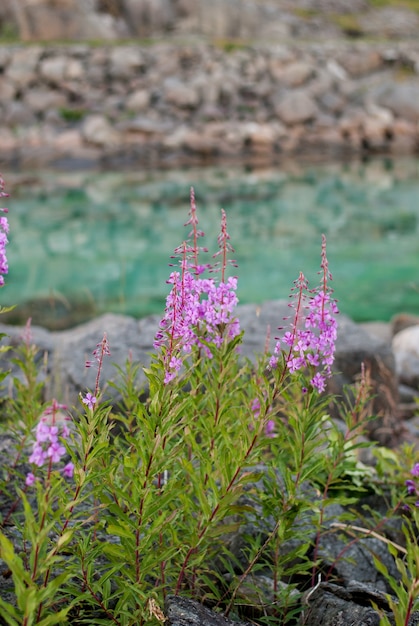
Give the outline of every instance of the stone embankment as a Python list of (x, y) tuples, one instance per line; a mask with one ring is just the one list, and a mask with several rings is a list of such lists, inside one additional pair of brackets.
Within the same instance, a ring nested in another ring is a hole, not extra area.
[(342, 41), (329, 43), (236, 45), (200, 43), (177, 43), (168, 41), (147, 46), (134, 44), (92, 46), (84, 43), (74, 44), (17, 45), (0, 47), (0, 162), (5, 165), (28, 167), (54, 165), (65, 167), (136, 164), (149, 167), (236, 161), (263, 164), (279, 161), (285, 155), (336, 158), (373, 153), (397, 155), (418, 153), (419, 147), (419, 44), (414, 42), (371, 43)]

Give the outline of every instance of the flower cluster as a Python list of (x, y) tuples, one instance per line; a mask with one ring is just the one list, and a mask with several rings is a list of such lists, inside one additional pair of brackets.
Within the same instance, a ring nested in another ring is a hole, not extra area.
[(419, 463), (416, 463), (412, 469), (411, 474), (414, 479), (409, 479), (405, 482), (409, 496), (414, 496), (418, 498), (415, 503), (415, 507), (419, 507)]
[(335, 345), (337, 334), (337, 322), (335, 317), (338, 313), (337, 303), (332, 297), (328, 282), (332, 278), (328, 268), (326, 253), (326, 241), (323, 235), (322, 246), (322, 283), (316, 290), (309, 290), (305, 276), (301, 273), (294, 286), (295, 298), (291, 305), (295, 310), (294, 318), (291, 324), (291, 329), (285, 332), (282, 338), (278, 338), (273, 355), (270, 359), (269, 364), (272, 369), (278, 365), (278, 356), (284, 344), (286, 355), (286, 366), (291, 373), (304, 369), (313, 369), (317, 370), (310, 380), (311, 385), (320, 393), (325, 390), (326, 379), (331, 376), (331, 367), (334, 361)]
[[(0, 286), (4, 285), (4, 277), (8, 272), (8, 263), (6, 253), (6, 246), (8, 242), (7, 236), (9, 232), (9, 225), (8, 220), (5, 216), (0, 216)], [(4, 180), (0, 174), (0, 198), (8, 197), (9, 195), (4, 190)], [(5, 208), (0, 208), (0, 212), (7, 213), (9, 209)]]
[[(198, 259), (198, 251), (203, 249), (198, 247), (196, 240), (204, 234), (197, 229), (196, 209), (192, 189), (190, 219), (187, 223), (192, 225), (193, 229), (189, 237), (193, 237), (192, 244), (185, 242), (175, 251), (180, 257), (180, 271), (173, 271), (167, 282), (173, 286), (166, 300), (165, 313), (155, 337), (154, 348), (166, 347), (164, 358), (165, 368), (164, 383), (168, 383), (175, 378), (182, 365), (182, 354), (190, 354), (195, 345), (209, 358), (213, 357), (209, 344), (213, 343), (219, 348), (225, 340), (229, 340), (240, 334), (239, 320), (232, 315), (238, 301), (236, 293), (237, 285), (237, 277), (224, 278), (227, 261), (227, 253), (233, 250), (228, 242), (229, 238), (226, 228), (226, 216), (223, 210), (222, 217), (221, 235), (218, 240), (221, 248), (214, 256), (222, 255), (220, 266), (200, 265)], [(199, 277), (208, 269), (213, 272), (221, 268), (221, 279), (218, 283), (214, 278), (203, 278)]]
[[(63, 439), (68, 440), (70, 433), (69, 423), (71, 418), (65, 413), (66, 406), (59, 404), (54, 399), (51, 406), (46, 408), (40, 418), (35, 430), (35, 441), (33, 445), (32, 453), (29, 458), (29, 462), (39, 467), (41, 467), (48, 463), (50, 467), (54, 463), (59, 463), (66, 454), (66, 449), (62, 442)], [(61, 469), (64, 476), (72, 478), (74, 469), (73, 463), (69, 462)], [(32, 472), (27, 475), (26, 482), (28, 486), (35, 482), (35, 476)]]

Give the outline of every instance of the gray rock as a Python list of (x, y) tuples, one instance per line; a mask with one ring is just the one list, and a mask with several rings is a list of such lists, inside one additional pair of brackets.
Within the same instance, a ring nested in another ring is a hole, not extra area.
[(129, 31), (133, 35), (145, 37), (173, 29), (175, 15), (173, 3), (169, 0), (123, 0), (123, 6)]
[(401, 382), (415, 389), (419, 389), (419, 325), (415, 325), (406, 328), (397, 333), (393, 338), (392, 345), (395, 357), (396, 367), (397, 374)]
[(13, 53), (11, 61), (6, 70), (6, 76), (16, 85), (20, 88), (27, 87), (36, 80), (35, 71), (42, 54), (42, 48), (39, 46), (32, 46), (29, 48), (20, 48)]
[(36, 117), (33, 110), (24, 101), (14, 100), (5, 105), (5, 110), (2, 122), (9, 127), (19, 126), (24, 127), (34, 126), (36, 122)]
[[(321, 583), (321, 585), (307, 592), (305, 596), (304, 623), (308, 625), (337, 626), (348, 624), (352, 626), (380, 626), (380, 614), (369, 606), (372, 600), (388, 607), (384, 594), (378, 594), (375, 590), (355, 585), (352, 592), (331, 583)], [(357, 603), (362, 600), (362, 604)]]
[(68, 61), (67, 57), (63, 56), (56, 56), (51, 58), (46, 59), (40, 62), (39, 71), (41, 77), (45, 79), (48, 83), (58, 84), (63, 81), (66, 76)]
[(338, 56), (337, 61), (352, 77), (358, 77), (375, 71), (380, 68), (383, 62), (379, 53), (373, 49), (371, 50), (366, 49), (362, 50), (358, 50), (348, 51), (346, 50)]
[(377, 439), (381, 444), (391, 446), (397, 445), (404, 432), (397, 412), (398, 394), (396, 367), (393, 351), (387, 341), (381, 339), (371, 335), (345, 316), (339, 316), (338, 325), (338, 338), (336, 346), (335, 362), (333, 368), (336, 373), (330, 380), (328, 384), (328, 391), (341, 397), (343, 389), (347, 386), (351, 385), (360, 378), (362, 364), (364, 364), (366, 375), (370, 382), (370, 392), (373, 398), (370, 408), (370, 414), (377, 416), (369, 425), (369, 432), (371, 437)]
[(113, 78), (126, 79), (133, 76), (145, 67), (145, 61), (141, 52), (137, 46), (119, 46), (112, 48), (109, 57), (110, 69), (110, 73)]
[(364, 15), (357, 16), (358, 21), (364, 33), (371, 36), (395, 38), (399, 39), (404, 38), (416, 37), (419, 29), (419, 17), (417, 13), (401, 6), (399, 7), (388, 6), (375, 10), (370, 10)]
[(145, 89), (139, 89), (132, 93), (128, 98), (126, 102), (126, 108), (130, 111), (137, 112), (141, 112), (145, 111), (149, 107), (151, 95), (149, 90)]
[(342, 585), (346, 586), (352, 580), (362, 583), (371, 585), (383, 592), (391, 593), (392, 589), (384, 577), (375, 567), (373, 555), (379, 559), (387, 568), (390, 574), (396, 581), (400, 578), (393, 558), (390, 554), (386, 543), (374, 537), (364, 537), (360, 536), (356, 542), (350, 543), (350, 535), (341, 537), (337, 530), (334, 532), (322, 533), (319, 543), (318, 557), (325, 572), (333, 571), (334, 576), (337, 576)]
[(84, 120), (82, 132), (84, 139), (91, 144), (103, 147), (117, 145), (118, 141), (118, 134), (104, 115), (90, 115)]
[(193, 109), (197, 107), (200, 101), (198, 90), (194, 87), (187, 84), (174, 77), (170, 77), (165, 80), (163, 86), (163, 92), (166, 102), (176, 107), (180, 108)]
[(419, 79), (409, 79), (402, 82), (389, 82), (379, 87), (371, 94), (377, 104), (388, 109), (393, 112), (396, 116), (415, 123), (419, 122)]
[(274, 104), (275, 111), (278, 116), (285, 124), (292, 125), (303, 123), (313, 119), (318, 115), (318, 109), (316, 103), (304, 90), (296, 90), (285, 94), (284, 96), (280, 96)]
[(56, 90), (41, 88), (34, 88), (27, 92), (25, 98), (25, 102), (34, 113), (44, 113), (49, 109), (58, 109), (65, 106), (67, 103), (67, 99), (64, 93)]
[(0, 102), (7, 102), (11, 100), (15, 97), (17, 91), (17, 87), (13, 83), (13, 82), (8, 79), (4, 77), (0, 77)]
[(277, 70), (275, 78), (278, 80), (291, 87), (297, 87), (307, 82), (310, 77), (314, 74), (314, 67), (310, 63), (303, 61), (297, 61), (281, 67), (282, 71)]
[(245, 622), (233, 621), (228, 619), (221, 614), (213, 611), (205, 607), (196, 601), (178, 596), (168, 596), (166, 600), (165, 612), (167, 620), (166, 623), (170, 626), (244, 626)]

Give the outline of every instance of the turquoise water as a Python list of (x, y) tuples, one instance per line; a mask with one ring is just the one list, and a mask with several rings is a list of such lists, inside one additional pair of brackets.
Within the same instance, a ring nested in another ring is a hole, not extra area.
[(187, 218), (190, 185), (195, 187), (200, 225), (205, 232), (207, 245), (215, 252), (221, 206), (227, 211), (229, 230), (238, 266), (240, 302), (246, 303), (287, 297), (300, 270), (306, 274), (312, 286), (317, 284), (322, 233), (326, 233), (330, 268), (334, 277), (333, 285), (342, 310), (357, 320), (388, 319), (394, 314), (403, 311), (419, 314), (419, 160), (377, 161), (366, 164), (335, 165), (248, 171), (237, 169), (201, 169), (152, 173), (136, 172), (105, 173), (87, 172), (4, 175), (12, 196), (9, 200), (11, 232), (8, 250), (10, 273), (2, 293), (2, 304), (19, 304), (40, 299), (60, 301), (68, 309), (93, 312), (116, 311), (141, 317), (149, 313), (163, 311), (170, 254), (186, 235), (183, 225)]

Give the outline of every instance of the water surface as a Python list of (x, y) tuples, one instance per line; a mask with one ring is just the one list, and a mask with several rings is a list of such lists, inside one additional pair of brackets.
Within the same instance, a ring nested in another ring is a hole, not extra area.
[(322, 233), (326, 233), (329, 261), (334, 280), (333, 285), (342, 310), (357, 320), (390, 319), (393, 314), (402, 311), (419, 314), (419, 236), (419, 160), (381, 161), (359, 164), (279, 168), (260, 171), (215, 168), (151, 173), (141, 172), (100, 173), (90, 172), (25, 174), (20, 176), (4, 173), (8, 188), (13, 194), (9, 200), (11, 231), (8, 252), (10, 272), (2, 292), (2, 304), (22, 304), (29, 301), (43, 301), (75, 315), (74, 320), (105, 311), (116, 311), (139, 317), (163, 310), (166, 293), (169, 256), (186, 235), (183, 225), (188, 216), (190, 185), (195, 187), (200, 225), (205, 232), (207, 245), (215, 252), (221, 206), (227, 211), (229, 230), (238, 266), (240, 302), (246, 303), (287, 297), (294, 280), (302, 270), (313, 285), (317, 284)]

